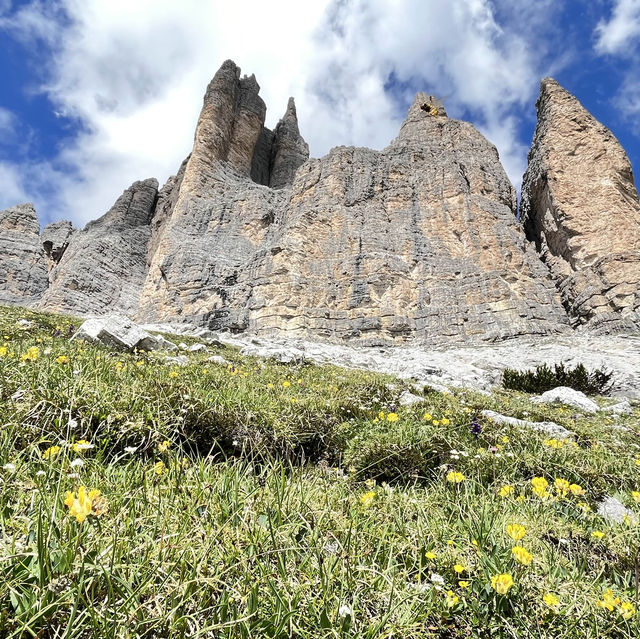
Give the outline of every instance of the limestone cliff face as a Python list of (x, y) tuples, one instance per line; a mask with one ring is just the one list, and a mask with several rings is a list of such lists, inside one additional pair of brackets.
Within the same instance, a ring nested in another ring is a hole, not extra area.
[(0, 304), (12, 304), (33, 305), (42, 295), (47, 287), (47, 269), (44, 254), (39, 240), (40, 228), (35, 210), (31, 203), (19, 205), (0, 211)]
[(121, 311), (145, 321), (189, 322), (220, 330), (278, 333), (375, 344), (417, 340), (423, 343), (462, 342), (569, 331), (570, 318), (613, 329), (634, 328), (638, 307), (640, 208), (627, 159), (612, 135), (552, 80), (544, 81), (539, 106), (540, 118), (523, 190), (522, 215), (527, 236), (516, 219), (516, 196), (493, 146), (470, 124), (449, 118), (442, 104), (430, 95), (418, 94), (396, 139), (381, 151), (339, 146), (321, 159), (309, 159), (309, 148), (300, 134), (293, 98), (273, 132), (264, 126), (266, 109), (255, 77), (242, 77), (236, 64), (227, 60), (208, 85), (191, 153), (160, 191), (154, 179), (134, 183), (104, 216), (78, 232), (65, 222), (48, 226), (41, 236), (32, 206), (0, 212), (0, 302), (37, 304), (43, 309), (89, 314)]
[(637, 329), (640, 325), (640, 206), (629, 161), (623, 149), (611, 132), (594, 118), (575, 98), (551, 78), (542, 80), (540, 94), (537, 104), (538, 122), (523, 183), (521, 216), (527, 236), (534, 242), (552, 273), (562, 297), (563, 303), (574, 323), (589, 325), (600, 330)]
[(140, 294), (146, 273), (147, 252), (151, 234), (150, 224), (154, 212), (158, 190), (158, 184), (155, 178), (135, 183), (124, 192), (109, 211), (99, 219), (88, 224), (84, 229), (73, 234), (64, 253), (49, 275), (50, 284), (39, 303), (39, 307), (48, 310), (82, 314), (101, 313), (116, 310), (134, 315), (138, 307)]
[[(191, 319), (215, 329), (279, 332), (372, 342), (416, 338), (432, 341), (440, 339), (501, 338), (524, 333), (546, 333), (563, 329), (566, 319), (550, 277), (515, 220), (516, 195), (499, 161), (497, 151), (472, 125), (449, 119), (440, 103), (419, 93), (398, 137), (384, 151), (339, 147), (323, 158), (300, 163), (308, 151), (299, 136), (293, 103), (271, 136), (252, 126), (255, 143), (251, 172), (255, 182), (246, 178), (247, 163), (225, 160), (225, 154), (216, 154), (217, 168), (204, 176), (201, 164), (214, 166), (204, 132), (219, 127), (210, 118), (228, 119), (228, 113), (217, 112), (207, 103), (220, 100), (208, 90), (196, 135), (196, 140), (175, 205), (156, 248), (141, 299), (140, 317), (146, 321)], [(269, 189), (257, 183), (267, 170), (256, 171), (268, 145), (277, 149), (271, 162)], [(238, 91), (239, 75), (223, 65), (225, 81), (236, 85), (223, 90), (226, 96)]]

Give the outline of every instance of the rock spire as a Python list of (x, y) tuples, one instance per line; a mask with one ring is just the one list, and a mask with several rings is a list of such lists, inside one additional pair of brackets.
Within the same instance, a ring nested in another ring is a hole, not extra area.
[(529, 165), (523, 179), (521, 217), (528, 238), (533, 241), (553, 276), (568, 314), (574, 324), (588, 324), (603, 331), (640, 328), (640, 206), (630, 163), (622, 147), (612, 133), (586, 110), (577, 99), (550, 77), (542, 81), (537, 105), (538, 121), (529, 157)]

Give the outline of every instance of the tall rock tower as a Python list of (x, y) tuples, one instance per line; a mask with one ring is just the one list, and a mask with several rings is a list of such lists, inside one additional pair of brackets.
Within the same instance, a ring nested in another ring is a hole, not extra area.
[(528, 238), (532, 240), (552, 273), (566, 310), (575, 325), (588, 324), (591, 328), (603, 331), (640, 328), (640, 206), (629, 160), (615, 136), (585, 109), (578, 100), (551, 78), (542, 80), (540, 95), (537, 102), (538, 120), (522, 190), (521, 219)]

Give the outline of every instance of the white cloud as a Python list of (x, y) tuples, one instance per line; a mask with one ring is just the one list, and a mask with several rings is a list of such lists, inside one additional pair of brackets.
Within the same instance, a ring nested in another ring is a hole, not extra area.
[(627, 54), (633, 51), (640, 35), (640, 0), (616, 0), (609, 20), (601, 20), (596, 27), (595, 32), (596, 38), (595, 49), (600, 54)]
[(620, 90), (614, 100), (614, 105), (620, 112), (624, 118), (631, 126), (635, 135), (640, 136), (640, 78), (629, 75), (623, 83)]
[[(518, 122), (512, 110), (529, 104), (532, 111), (543, 57), (532, 28), (522, 36), (516, 22), (498, 25), (491, 0), (321, 0), (311, 3), (288, 0), (265, 2), (224, 2), (137, 0), (59, 0), (55, 2), (31, 2), (9, 18), (0, 19), (0, 25), (22, 38), (36, 37), (51, 46), (52, 54), (45, 89), (59, 114), (78, 119), (83, 128), (43, 173), (55, 180), (52, 188), (41, 180), (23, 187), (46, 220), (68, 217), (81, 224), (104, 213), (132, 181), (155, 175), (162, 183), (177, 168), (190, 149), (205, 86), (224, 59), (231, 58), (247, 73), (255, 73), (268, 107), (267, 124), (273, 126), (284, 111), (288, 95), (295, 95), (301, 130), (316, 157), (342, 143), (382, 148), (396, 135), (413, 92), (424, 89), (445, 97), (450, 116), (471, 113), (476, 124), (496, 143), (513, 182), (520, 182), (526, 153), (517, 136)], [(393, 92), (386, 88), (392, 73), (395, 83)]]
[(0, 133), (5, 139), (7, 135), (8, 136), (13, 136), (15, 123), (15, 117), (13, 113), (9, 110), (3, 107), (0, 107)]

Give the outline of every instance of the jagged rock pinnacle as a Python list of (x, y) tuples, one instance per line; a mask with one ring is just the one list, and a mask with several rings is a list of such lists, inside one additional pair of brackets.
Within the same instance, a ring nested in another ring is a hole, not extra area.
[(544, 78), (537, 103), (538, 122), (529, 156), (529, 165), (523, 179), (521, 217), (527, 236), (534, 242), (553, 274), (566, 309), (576, 323), (588, 322), (595, 328), (599, 326), (604, 330), (640, 327), (640, 206), (629, 160), (615, 136), (583, 107), (577, 99), (551, 78)]

